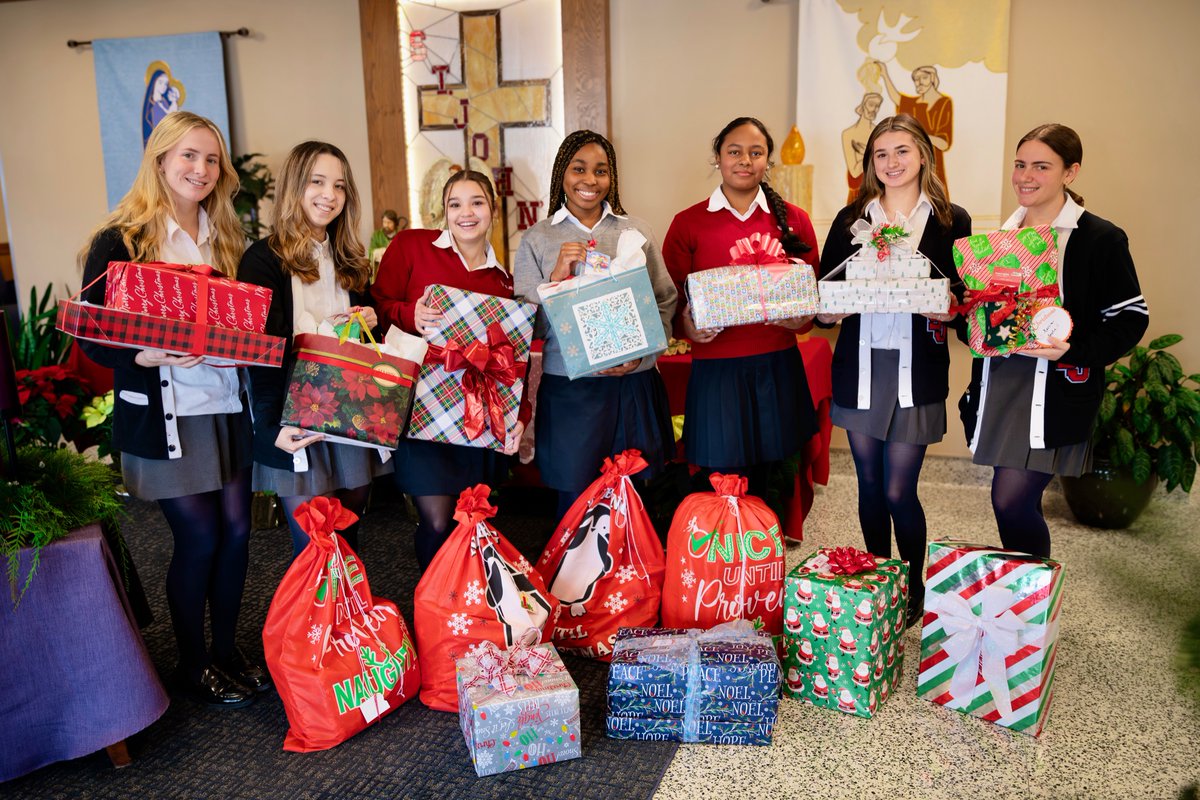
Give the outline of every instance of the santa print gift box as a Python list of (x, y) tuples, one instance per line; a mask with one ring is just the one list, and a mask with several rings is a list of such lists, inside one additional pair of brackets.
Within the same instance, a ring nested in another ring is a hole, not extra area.
[(486, 641), (471, 648), (469, 654), (456, 662), (460, 725), (477, 774), (481, 776), (544, 765), (581, 757), (579, 691), (552, 644), (542, 644), (532, 648), (517, 646), (504, 652), (492, 642)]
[(1052, 697), (1059, 611), (1062, 599), (1063, 567), (1057, 562), (1022, 553), (953, 541), (930, 542), (917, 696), (1020, 732), (1038, 736), (1044, 727)]
[(730, 265), (691, 273), (687, 279), (687, 292), (695, 326), (699, 329), (717, 328), (788, 319), (818, 313), (819, 301), (816, 278), (812, 267), (806, 263), (789, 260), (778, 240), (768, 234), (755, 233), (734, 243), (730, 250)]
[(873, 716), (895, 688), (901, 676), (904, 651), (903, 637), (907, 605), (907, 561), (880, 559), (852, 548), (822, 548), (787, 574), (784, 601), (783, 693), (807, 703), (869, 718)]
[(444, 315), (441, 328), (426, 337), (429, 345), (418, 381), (408, 433), (409, 438), (502, 450), (508, 435), (516, 426), (533, 332), (536, 305), (432, 284), (428, 306)]
[(770, 745), (777, 713), (780, 674), (779, 661), (770, 634), (756, 630), (751, 623), (740, 619), (708, 630), (623, 628), (618, 633), (609, 670), (607, 736), (618, 739), (665, 740), (719, 744)]
[[(872, 225), (864, 219), (857, 220), (851, 228), (852, 243), (862, 245), (860, 249), (819, 282), (820, 312), (829, 314), (880, 313), (946, 313), (950, 304), (949, 281), (946, 277), (934, 278), (936, 266), (922, 254), (911, 252), (904, 216), (899, 214), (894, 223)], [(844, 279), (837, 278), (844, 269)]]
[(212, 275), (213, 267), (201, 264), (186, 265), (163, 263), (110, 262), (107, 272), (105, 305), (110, 308), (172, 319), (202, 323), (212, 326), (263, 333), (270, 304), (271, 289)]

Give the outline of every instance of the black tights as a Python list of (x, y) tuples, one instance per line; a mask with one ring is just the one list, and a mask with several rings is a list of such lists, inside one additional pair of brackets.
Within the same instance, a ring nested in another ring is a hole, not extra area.
[(1019, 551), (1045, 558), (1050, 556), (1050, 534), (1042, 509), (1042, 495), (1052, 478), (1052, 474), (1013, 468), (995, 467), (991, 493), (992, 503), (1002, 544), (1005, 548)]
[[(251, 469), (244, 469), (220, 490), (157, 501), (173, 534), (174, 547), (166, 578), (166, 594), (180, 655), (180, 663), (193, 679), (213, 660), (222, 661), (231, 657), (248, 564), (248, 549), (251, 526)], [(211, 657), (205, 643), (204, 620), (206, 602), (210, 615), (212, 642)]]
[(874, 556), (890, 558), (893, 523), (900, 557), (909, 562), (909, 595), (912, 603), (917, 603), (924, 597), (923, 570), (927, 532), (925, 516), (918, 495), (918, 481), (927, 445), (883, 441), (861, 433), (850, 431), (848, 437), (857, 472), (859, 493), (858, 510), (866, 547)]
[[(299, 525), (294, 515), (299, 506), (312, 499), (312, 496), (293, 496), (281, 498), (293, 545), (293, 561), (309, 543), (309, 536)], [(339, 500), (346, 509), (361, 517), (365, 511), (370, 492), (371, 484), (351, 489), (340, 489), (333, 492), (332, 496)], [(358, 545), (357, 533), (361, 523), (357, 522), (338, 533), (351, 549), (357, 551)]]
[(458, 498), (452, 495), (427, 495), (413, 497), (419, 520), (414, 536), (415, 549), (420, 572), (424, 573), (442, 545), (449, 536), (454, 523), (453, 516)]

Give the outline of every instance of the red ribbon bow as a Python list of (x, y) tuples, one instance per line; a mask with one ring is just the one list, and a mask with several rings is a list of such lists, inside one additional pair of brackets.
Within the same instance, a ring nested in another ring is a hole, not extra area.
[(992, 326), (999, 325), (1012, 314), (1020, 300), (1051, 299), (1059, 297), (1059, 285), (1050, 283), (1030, 292), (1020, 292), (1019, 287), (1007, 286), (990, 286), (984, 290), (967, 290), (962, 304), (951, 307), (950, 313), (960, 313), (965, 314), (986, 303), (1000, 303), (999, 307), (990, 314), (989, 321)]
[(485, 484), (481, 483), (462, 491), (457, 502), (454, 519), (465, 525), (474, 525), (486, 519), (493, 517), (497, 512), (497, 508), (488, 502), (492, 490)]
[(730, 249), (731, 265), (762, 265), (789, 264), (780, 242), (771, 235), (760, 232), (738, 239)]
[(494, 437), (501, 442), (505, 440), (507, 427), (498, 386), (502, 385), (510, 387), (526, 373), (526, 362), (516, 362), (513, 346), (499, 323), (487, 326), (486, 339), (476, 339), (467, 344), (452, 340), (443, 347), (430, 344), (425, 359), (426, 364), (441, 364), (447, 372), (463, 371), (462, 384), (464, 399), (464, 431), (469, 439), (477, 439), (489, 426)]
[(520, 644), (515, 645), (507, 651), (503, 651), (492, 641), (483, 641), (470, 655), (481, 672), (463, 685), (468, 689), (483, 683), (510, 697), (521, 687), (516, 677), (522, 673), (534, 679), (546, 672), (562, 672), (566, 668), (560, 665), (553, 665), (554, 655), (549, 651)]
[(828, 559), (827, 571), (836, 575), (851, 575), (874, 570), (876, 565), (874, 557), (870, 554), (851, 547), (837, 547), (825, 552)]
[(301, 528), (309, 535), (311, 541), (315, 543), (323, 550), (333, 549), (332, 533), (336, 530), (343, 530), (358, 521), (358, 516), (342, 506), (339, 499), (321, 496), (316, 496), (297, 508), (294, 515)]
[(714, 472), (710, 476), (709, 480), (717, 494), (724, 496), (745, 497), (748, 487), (748, 478), (733, 474), (723, 474)]
[(623, 478), (637, 473), (649, 466), (647, 461), (642, 457), (640, 450), (630, 448), (612, 457), (606, 457), (602, 466), (602, 475), (613, 478)]

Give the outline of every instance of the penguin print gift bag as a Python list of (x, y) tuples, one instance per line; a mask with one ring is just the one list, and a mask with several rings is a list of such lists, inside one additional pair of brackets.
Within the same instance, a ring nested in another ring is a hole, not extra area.
[(559, 619), (553, 630), (553, 640), (559, 651), (609, 661), (619, 627), (653, 627), (658, 619), (665, 565), (662, 546), (630, 478), (648, 466), (638, 450), (632, 448), (604, 461), (601, 476), (579, 496), (558, 526), (536, 566), (551, 593), (562, 603)]
[(695, 492), (684, 499), (675, 513), (669, 532), (666, 551), (667, 567), (662, 606), (662, 624), (667, 627), (706, 628), (731, 620), (746, 619), (775, 636), (782, 633), (782, 590), (784, 574), (784, 554), (778, 519), (762, 499), (746, 495), (747, 478), (716, 473), (709, 476), (715, 492)]
[(516, 644), (532, 646), (547, 638), (560, 606), (526, 558), (506, 539), (486, 522), (498, 510), (487, 502), (491, 489), (482, 483), (461, 492), (454, 517), (459, 524), (439, 550), (416, 587), (414, 603), (414, 626), (422, 662), (421, 701), (434, 710), (457, 711), (456, 661), (470, 653), (480, 642), (489, 641), (506, 650)]

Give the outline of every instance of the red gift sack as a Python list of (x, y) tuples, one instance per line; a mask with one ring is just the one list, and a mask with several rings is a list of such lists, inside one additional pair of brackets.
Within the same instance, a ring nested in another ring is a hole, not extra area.
[(746, 495), (747, 478), (715, 473), (709, 478), (716, 492), (695, 492), (684, 499), (675, 514), (667, 537), (667, 569), (662, 602), (662, 626), (673, 628), (708, 628), (730, 620), (747, 619), (774, 635), (782, 634), (782, 601), (785, 558), (778, 519), (762, 499)]
[(294, 515), (311, 539), (309, 544), (291, 564), (274, 595), (263, 630), (264, 656), (290, 722), (283, 749), (299, 753), (328, 749), (344, 741), (414, 696), (421, 682), (414, 647), (406, 623), (393, 602), (372, 596), (363, 566), (351, 548), (334, 532), (353, 524), (358, 518), (334, 498), (316, 497), (299, 507)]
[(552, 640), (560, 652), (609, 660), (618, 627), (653, 627), (657, 625), (665, 564), (663, 548), (629, 476), (649, 466), (637, 449), (630, 449), (604, 461), (601, 476), (585, 490), (565, 514), (536, 565), (551, 594), (562, 603), (559, 619), (553, 630)]
[(491, 641), (505, 650), (519, 643), (531, 646), (540, 642), (558, 615), (559, 603), (546, 589), (539, 575), (511, 543), (484, 521), (495, 515), (497, 509), (488, 503), (489, 487), (480, 483), (460, 494), (454, 517), (460, 523), (443, 544), (416, 587), (414, 607), (415, 632), (423, 660), (421, 701), (434, 710), (458, 711), (456, 662), (481, 642)]

